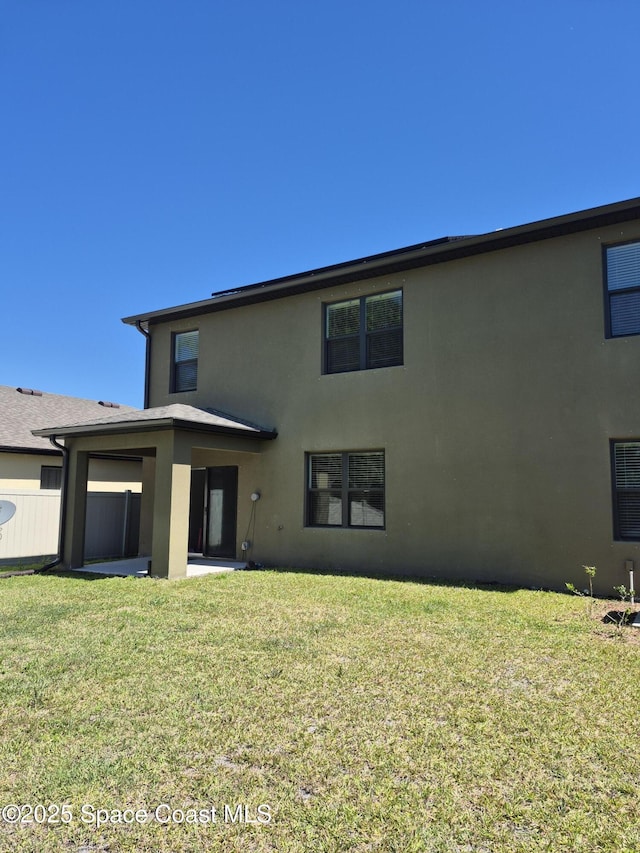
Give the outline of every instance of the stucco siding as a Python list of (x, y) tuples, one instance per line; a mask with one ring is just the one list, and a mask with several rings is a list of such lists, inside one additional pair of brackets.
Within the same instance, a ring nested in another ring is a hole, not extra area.
[[(598, 565), (598, 589), (610, 592), (612, 584), (628, 582), (623, 561), (639, 558), (639, 543), (613, 541), (609, 439), (640, 437), (640, 336), (605, 339), (602, 264), (602, 244), (640, 238), (640, 222), (555, 238), (351, 284), (151, 326), (153, 363), (151, 373), (150, 406), (179, 402), (212, 407), (278, 430), (278, 439), (265, 445), (259, 459), (262, 494), (256, 528), (255, 559), (270, 563), (474, 578), (562, 588), (565, 580), (580, 581), (583, 563)], [(316, 529), (305, 527), (305, 453), (313, 451), (384, 449), (386, 467), (385, 530)], [(322, 304), (398, 288), (404, 293), (404, 365), (333, 375), (322, 375)], [(194, 328), (201, 332), (197, 391), (169, 394), (171, 333)]]

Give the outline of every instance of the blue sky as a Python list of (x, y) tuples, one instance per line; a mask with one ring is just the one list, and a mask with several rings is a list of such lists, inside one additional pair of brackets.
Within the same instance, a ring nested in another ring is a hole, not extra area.
[(635, 0), (540, 0), (536, 3), (465, 0), (448, 4), (426, 0), (323, 0), (90, 0), (0, 0), (0, 250), (1, 384), (143, 405), (144, 338), (119, 321), (124, 316), (206, 298), (213, 292), (450, 235), (486, 232), (640, 195), (638, 84), (640, 80), (640, 4)]

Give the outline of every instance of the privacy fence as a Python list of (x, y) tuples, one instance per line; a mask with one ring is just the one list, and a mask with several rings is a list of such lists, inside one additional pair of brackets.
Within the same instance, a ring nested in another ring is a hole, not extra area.
[[(60, 492), (48, 490), (33, 491), (23, 490), (0, 491), (0, 500), (9, 501), (15, 505), (16, 511), (12, 518), (0, 526), (0, 562), (56, 554), (58, 549), (60, 510)], [(90, 492), (87, 496), (85, 543), (85, 560), (93, 559), (136, 556), (137, 552), (140, 517), (140, 494), (127, 491), (123, 493)]]

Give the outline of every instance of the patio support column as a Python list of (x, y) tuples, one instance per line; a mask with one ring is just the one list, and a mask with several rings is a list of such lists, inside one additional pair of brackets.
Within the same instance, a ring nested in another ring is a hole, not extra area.
[(89, 453), (76, 450), (71, 446), (68, 463), (69, 467), (67, 490), (67, 504), (66, 527), (64, 534), (63, 558), (63, 565), (67, 568), (81, 568), (84, 563), (84, 553), (86, 518), (87, 489)]
[(188, 541), (191, 469), (191, 444), (183, 434), (170, 430), (162, 435), (156, 449), (156, 468), (155, 475), (151, 575), (172, 579), (186, 577), (188, 554)]

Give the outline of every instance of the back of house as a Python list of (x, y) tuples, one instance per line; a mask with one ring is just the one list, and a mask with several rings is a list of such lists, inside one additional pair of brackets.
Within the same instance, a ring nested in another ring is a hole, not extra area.
[(628, 581), (628, 561), (637, 559), (640, 532), (640, 353), (640, 203), (637, 199), (485, 235), (441, 240), (222, 293), (202, 302), (131, 317), (149, 336), (147, 399), (150, 408), (180, 404), (221, 412), (278, 433), (254, 454), (225, 449), (202, 455), (193, 449), (191, 546), (216, 551), (225, 535), (228, 556), (244, 553), (266, 564), (477, 579), (555, 588), (581, 576), (583, 563), (598, 565), (601, 590)]

